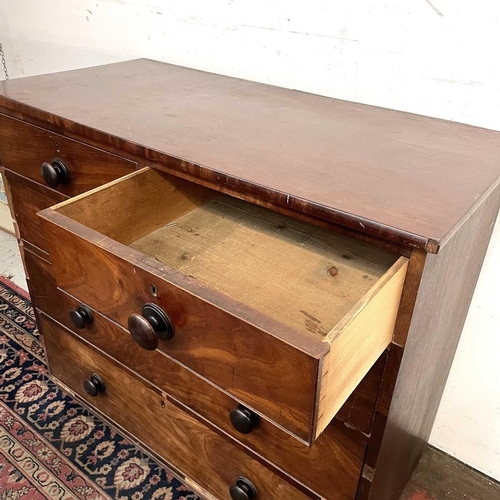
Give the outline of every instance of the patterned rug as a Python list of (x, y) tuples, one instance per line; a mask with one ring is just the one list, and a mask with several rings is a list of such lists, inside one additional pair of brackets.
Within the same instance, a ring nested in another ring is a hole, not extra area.
[(135, 446), (57, 387), (48, 377), (44, 355), (34, 320), (31, 305), (24, 292), (0, 276), (0, 500), (34, 500), (51, 499), (105, 500), (109, 499), (191, 500), (199, 498), (169, 472), (139, 450)]

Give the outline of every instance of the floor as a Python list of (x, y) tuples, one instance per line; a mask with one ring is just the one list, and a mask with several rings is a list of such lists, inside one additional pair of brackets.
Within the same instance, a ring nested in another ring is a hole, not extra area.
[[(402, 496), (400, 500), (491, 500), (500, 499), (500, 484), (479, 473), (439, 450), (429, 447)], [(22, 288), (26, 289), (26, 283), (25, 276), (15, 237), (5, 232), (0, 230), (0, 275), (6, 276)]]
[(493, 480), (469, 467), (450, 456), (432, 447), (428, 447), (400, 500), (500, 500), (500, 483)]

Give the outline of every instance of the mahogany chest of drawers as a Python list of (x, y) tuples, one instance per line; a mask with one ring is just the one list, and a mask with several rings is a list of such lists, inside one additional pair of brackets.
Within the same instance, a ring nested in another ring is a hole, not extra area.
[(417, 463), (427, 442), (500, 205), (500, 133), (459, 124), (311, 95), (146, 60), (139, 60), (0, 83), (0, 160), (38, 322), (53, 379), (169, 467), (204, 498), (263, 499), (396, 500)]

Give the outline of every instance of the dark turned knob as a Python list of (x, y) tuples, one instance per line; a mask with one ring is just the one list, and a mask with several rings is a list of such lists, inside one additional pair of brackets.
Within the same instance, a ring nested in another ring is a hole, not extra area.
[(92, 397), (96, 397), (100, 392), (104, 392), (105, 388), (104, 382), (101, 377), (97, 374), (93, 373), (89, 379), (84, 380), (83, 384), (84, 388), (88, 395)]
[(247, 479), (243, 477), (239, 477), (236, 481), (236, 484), (230, 487), (230, 495), (233, 500), (251, 500), (257, 498), (257, 491), (254, 485)]
[(251, 433), (254, 428), (260, 423), (260, 417), (256, 414), (247, 408), (241, 405), (239, 405), (236, 409), (232, 410), (230, 414), (230, 419), (233, 426), (236, 430), (243, 434), (247, 434)]
[(138, 345), (147, 350), (154, 350), (158, 347), (159, 339), (166, 340), (172, 338), (174, 331), (173, 326), (165, 312), (161, 308), (155, 304), (150, 303), (143, 306), (142, 311), (142, 316), (138, 314), (132, 314), (128, 319), (128, 328), (134, 340)]
[(81, 329), (85, 328), (85, 326), (93, 323), (93, 317), (91, 311), (88, 307), (83, 305), (79, 305), (76, 309), (70, 311), (70, 319), (72, 323), (76, 328)]
[(44, 180), (47, 185), (52, 188), (57, 188), (59, 184), (68, 184), (70, 179), (68, 169), (60, 159), (56, 158), (48, 162), (43, 162), (41, 166), (41, 173)]

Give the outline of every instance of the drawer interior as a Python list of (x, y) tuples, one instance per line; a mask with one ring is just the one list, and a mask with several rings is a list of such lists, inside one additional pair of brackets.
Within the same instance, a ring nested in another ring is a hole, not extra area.
[(335, 327), (377, 283), (398, 259), (396, 254), (304, 222), (151, 169), (143, 169), (56, 207), (58, 212), (76, 221), (177, 270), (304, 335), (323, 340), (334, 331)]

